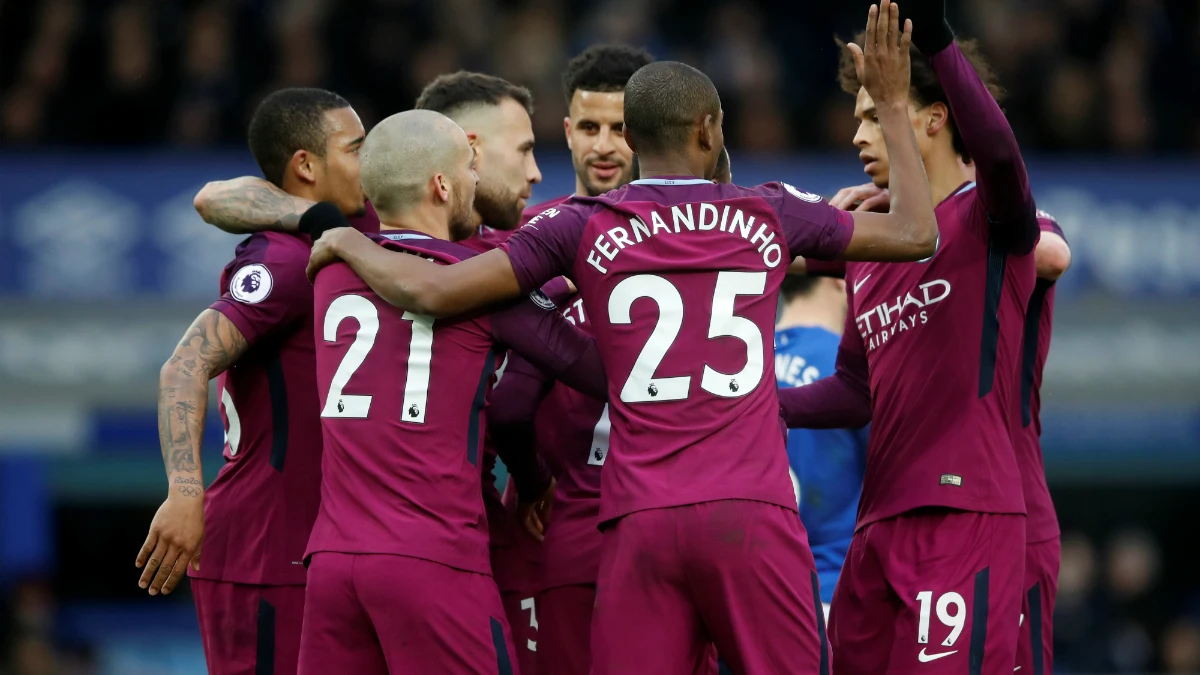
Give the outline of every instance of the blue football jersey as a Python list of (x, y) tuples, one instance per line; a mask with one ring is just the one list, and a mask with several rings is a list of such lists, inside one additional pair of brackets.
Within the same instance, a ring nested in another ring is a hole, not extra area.
[[(822, 430), (794, 429), (788, 432), (787, 452), (801, 518), (806, 529), (820, 580), (822, 602), (829, 604), (854, 532), (865, 467), (867, 443), (867, 428), (859, 430), (839, 429)], [(777, 331), (775, 335), (775, 369), (779, 387), (803, 386), (834, 373), (840, 336), (823, 328), (809, 327), (794, 327)]]

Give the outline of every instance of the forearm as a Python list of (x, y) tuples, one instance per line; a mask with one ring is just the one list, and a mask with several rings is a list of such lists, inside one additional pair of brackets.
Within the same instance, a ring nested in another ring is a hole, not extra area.
[(783, 419), (789, 428), (827, 429), (832, 428), (860, 428), (871, 421), (872, 411), (869, 391), (840, 372), (834, 375), (804, 386), (792, 388), (783, 388), (778, 391)]
[(354, 271), (374, 292), (391, 305), (419, 314), (435, 315), (421, 290), (428, 285), (422, 283), (423, 273), (437, 274), (437, 266), (414, 255), (385, 249), (364, 236), (349, 234), (339, 239), (335, 249), (336, 256), (349, 265)]
[(208, 398), (208, 381), (202, 368), (197, 368), (195, 362), (175, 357), (164, 368), (160, 376), (158, 415), (160, 440), (170, 497), (202, 498), (204, 485), (200, 452)]
[(296, 232), (300, 218), (315, 202), (288, 194), (276, 186), (260, 178), (252, 177), (242, 177), (229, 180), (209, 182), (194, 198), (194, 206), (202, 219), (224, 231), (235, 234), (247, 234), (268, 230)]
[(889, 214), (896, 223), (896, 233), (915, 248), (922, 248), (936, 243), (938, 234), (932, 199), (924, 166), (910, 122), (906, 101), (878, 106), (877, 112), (891, 165), (889, 188), (891, 200)]
[(958, 46), (952, 44), (931, 57), (931, 64), (946, 94), (953, 121), (976, 170), (977, 189), (991, 219), (996, 222), (1033, 220), (1033, 203), (1026, 171), (1015, 135), (996, 101)]
[(495, 250), (449, 265), (439, 265), (410, 254), (387, 250), (351, 228), (339, 228), (322, 235), (314, 248), (314, 258), (319, 250), (328, 250), (331, 258), (343, 260), (385, 301), (404, 310), (440, 318), (455, 316), (520, 297), (520, 288), (506, 253)]

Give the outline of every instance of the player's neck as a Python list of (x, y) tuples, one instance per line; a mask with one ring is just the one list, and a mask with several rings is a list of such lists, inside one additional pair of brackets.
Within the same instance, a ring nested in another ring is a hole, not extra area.
[(416, 209), (399, 217), (386, 216), (380, 214), (380, 231), (397, 230), (409, 230), (423, 233), (435, 238), (450, 241), (448, 225), (440, 212), (429, 212), (422, 209)]
[(323, 201), (323, 197), (315, 187), (316, 186), (302, 181), (290, 175), (285, 175), (282, 187), (283, 191), (292, 196), (315, 202)]
[(639, 163), (640, 179), (654, 178), (665, 176), (680, 176), (703, 177), (705, 172), (705, 168), (700, 160), (686, 156), (639, 157)]
[(931, 194), (935, 207), (947, 198), (966, 182), (970, 181), (970, 175), (964, 168), (953, 148), (939, 149), (933, 155), (925, 161), (925, 165), (931, 190)]
[(797, 327), (813, 327), (822, 328), (839, 335), (843, 330), (845, 318), (843, 313), (816, 298), (810, 297), (800, 297), (792, 300), (785, 305), (776, 324), (777, 331)]

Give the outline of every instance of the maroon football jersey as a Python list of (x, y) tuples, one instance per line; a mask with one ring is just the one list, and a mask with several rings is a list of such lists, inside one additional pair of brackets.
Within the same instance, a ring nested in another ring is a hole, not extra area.
[[(557, 481), (552, 515), (544, 537), (540, 586), (541, 590), (569, 585), (597, 583), (601, 537), (599, 528), (601, 472), (608, 454), (610, 425), (606, 402), (581, 393), (563, 384), (554, 382), (534, 366), (518, 356), (511, 356), (505, 371), (505, 377), (497, 387), (489, 417), (497, 415), (509, 424), (532, 422), (536, 453), (547, 461)], [(559, 304), (565, 318), (583, 331), (588, 332), (588, 314), (577, 294)]]
[(1028, 179), (1016, 140), (995, 100), (959, 48), (953, 44), (930, 59), (976, 168), (977, 183), (966, 183), (936, 206), (939, 244), (930, 260), (902, 263), (848, 263), (846, 273), (849, 307), (834, 377), (780, 393), (785, 419), (794, 426), (820, 427), (858, 417), (863, 407), (872, 425), (857, 528), (921, 507), (936, 506), (977, 512), (1025, 514), (1025, 505), (1012, 436), (1026, 311), (1035, 283), (1034, 249), (1039, 235)]
[[(1055, 292), (1055, 282), (1038, 279), (1029, 302), (1025, 323), (1020, 373), (1019, 404), (1015, 407), (1018, 417), (1014, 427), (1014, 441), (1027, 512), (1027, 542), (1036, 543), (1057, 538), (1060, 534), (1055, 508), (1046, 483), (1041, 445), (1040, 395), (1043, 373), (1051, 341)], [(1046, 212), (1038, 211), (1038, 221), (1041, 232), (1052, 232), (1063, 237), (1063, 232), (1056, 221)]]
[(305, 275), (310, 249), (307, 238), (268, 231), (252, 235), (238, 246), (234, 260), (226, 266), (221, 278), (222, 297), (211, 306), (230, 320), (247, 340), (250, 349), (217, 380), (219, 411), (225, 427), (224, 463), (205, 497), (205, 537), (200, 571), (188, 570), (196, 578), (260, 585), (301, 585), (305, 583), (304, 550), (319, 507), (321, 444), (312, 327), (313, 290)]
[(1008, 427), (1017, 378), (1025, 309), (1034, 286), (1034, 255), (1007, 255), (989, 235), (989, 223), (974, 182), (959, 189), (935, 208), (940, 232), (937, 252), (928, 261), (901, 263), (850, 262), (847, 266), (849, 309), (839, 354), (839, 367), (853, 368), (869, 385), (874, 408), (857, 528), (926, 505), (996, 513), (1025, 513), (1021, 483)]
[[(442, 320), (401, 311), (382, 301), (345, 263), (323, 268), (316, 281), (317, 381), (325, 448), (321, 508), (306, 552), (389, 553), (426, 559), (469, 571), (489, 574), (488, 538), (480, 487), (480, 458), (485, 430), (483, 411), (499, 351), (509, 345), (554, 374), (600, 395), (604, 381), (595, 347), (558, 315), (528, 300), (494, 314)], [(449, 264), (473, 254), (469, 249), (416, 232), (388, 231), (378, 239), (383, 246), (427, 258), (431, 264)]]
[(574, 197), (532, 219), (504, 244), (522, 289), (533, 290), (560, 274), (570, 277), (579, 289), (609, 377), (610, 454), (606, 461), (600, 518), (604, 522), (635, 511), (725, 499), (752, 499), (797, 509), (787, 463), (773, 371), (773, 330), (779, 286), (790, 262), (797, 255), (826, 259), (842, 254), (854, 229), (851, 215), (825, 204), (819, 197), (776, 182), (749, 189), (692, 178), (656, 178), (637, 181), (599, 197)]

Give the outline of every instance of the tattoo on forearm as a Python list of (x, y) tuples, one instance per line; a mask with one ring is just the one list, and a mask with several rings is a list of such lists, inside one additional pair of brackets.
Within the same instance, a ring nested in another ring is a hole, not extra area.
[(197, 479), (188, 477), (177, 477), (174, 482), (178, 486), (178, 490), (182, 495), (190, 497), (199, 497), (203, 492), (203, 482)]
[[(200, 469), (198, 454), (202, 440), (207, 404), (207, 381), (229, 367), (247, 348), (247, 341), (225, 316), (211, 309), (201, 314), (189, 329), (164, 369), (164, 379), (160, 387), (158, 414), (160, 441), (167, 476), (177, 472), (192, 472)], [(189, 496), (199, 496), (203, 486), (181, 485), (180, 492)]]
[(312, 204), (306, 200), (289, 195), (273, 185), (256, 184), (252, 185), (231, 185), (218, 191), (208, 199), (207, 219), (217, 226), (230, 232), (247, 233), (264, 230), (296, 231), (300, 217)]

